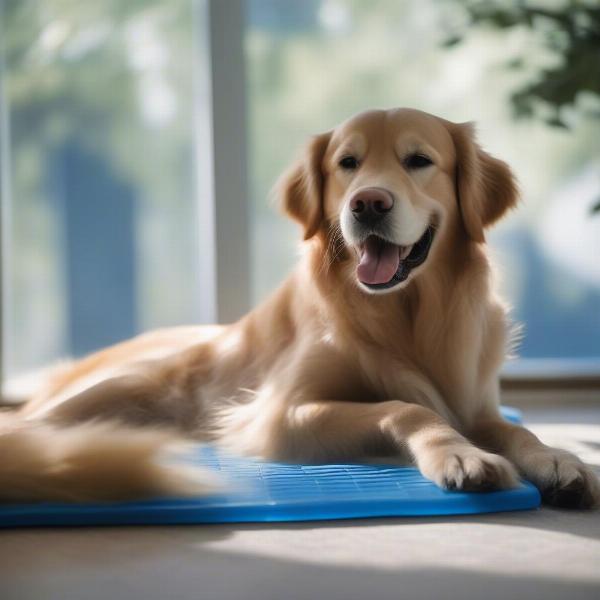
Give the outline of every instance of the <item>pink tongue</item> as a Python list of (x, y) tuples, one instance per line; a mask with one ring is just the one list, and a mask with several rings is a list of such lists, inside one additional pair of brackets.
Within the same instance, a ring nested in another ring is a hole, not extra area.
[(390, 281), (398, 269), (400, 260), (398, 246), (389, 243), (383, 244), (375, 238), (369, 237), (366, 241), (357, 271), (357, 274), (360, 281), (367, 284), (382, 284)]

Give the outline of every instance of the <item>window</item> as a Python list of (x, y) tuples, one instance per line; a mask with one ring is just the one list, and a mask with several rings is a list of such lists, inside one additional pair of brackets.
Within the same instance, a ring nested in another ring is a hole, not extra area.
[(4, 322), (4, 365), (9, 376), (69, 354), (79, 355), (156, 326), (234, 318), (267, 295), (294, 265), (299, 234), (295, 226), (278, 215), (268, 200), (271, 186), (308, 137), (367, 107), (414, 106), (456, 121), (477, 120), (483, 146), (512, 164), (525, 191), (522, 207), (491, 233), (490, 240), (499, 263), (502, 288), (514, 306), (514, 318), (526, 325), (520, 355), (531, 360), (554, 358), (569, 370), (587, 364), (598, 370), (600, 352), (600, 215), (590, 217), (589, 208), (600, 193), (600, 119), (582, 116), (569, 131), (531, 120), (515, 121), (507, 97), (523, 73), (504, 68), (504, 62), (526, 52), (545, 59), (540, 43), (526, 31), (478, 29), (461, 46), (443, 47), (449, 24), (465, 17), (460, 3), (337, 0), (167, 0), (76, 2), (22, 0), (2, 3), (1, 71)]
[(136, 2), (39, 2), (25, 0), (2, 3), (3, 99), (3, 195), (6, 237), (4, 259), (5, 300), (4, 304), (5, 368), (8, 376), (68, 355), (80, 355), (155, 326), (197, 321), (199, 285), (195, 192), (194, 135), (195, 30), (192, 3), (187, 0)]

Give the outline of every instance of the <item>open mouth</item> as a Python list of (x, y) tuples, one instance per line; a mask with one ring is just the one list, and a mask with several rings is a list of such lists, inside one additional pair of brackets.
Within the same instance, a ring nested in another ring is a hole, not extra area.
[(434, 236), (434, 228), (430, 225), (421, 238), (415, 243), (409, 246), (400, 246), (387, 241), (375, 235), (370, 235), (359, 248), (360, 260), (357, 270), (357, 276), (360, 282), (370, 289), (377, 290), (389, 289), (406, 280), (412, 270), (424, 263), (427, 258)]

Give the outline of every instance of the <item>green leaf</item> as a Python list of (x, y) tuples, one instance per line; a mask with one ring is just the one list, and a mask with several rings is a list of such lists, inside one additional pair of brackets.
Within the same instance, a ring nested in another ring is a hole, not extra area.
[(441, 44), (442, 47), (446, 48), (450, 48), (455, 46), (459, 44), (463, 41), (463, 37), (458, 35), (454, 35), (444, 40)]
[(569, 126), (559, 117), (558, 116), (554, 116), (545, 120), (545, 121), (549, 126), (556, 127), (564, 129), (569, 129)]

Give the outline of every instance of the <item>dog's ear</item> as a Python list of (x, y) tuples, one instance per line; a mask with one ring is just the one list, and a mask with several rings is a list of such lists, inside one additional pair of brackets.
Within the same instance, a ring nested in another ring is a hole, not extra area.
[(451, 124), (450, 130), (456, 150), (456, 185), (460, 210), (467, 233), (474, 241), (484, 242), (484, 229), (494, 223), (509, 209), (514, 207), (518, 200), (519, 193), (514, 175), (506, 163), (493, 157), (482, 149), (476, 141), (473, 123), (463, 123), (461, 124)]
[(303, 155), (281, 178), (276, 187), (276, 192), (285, 213), (298, 222), (304, 227), (304, 239), (308, 240), (317, 232), (324, 218), (323, 198), (324, 190), (324, 180), (322, 164), (325, 153), (331, 137), (331, 131), (314, 137), (306, 147)]

